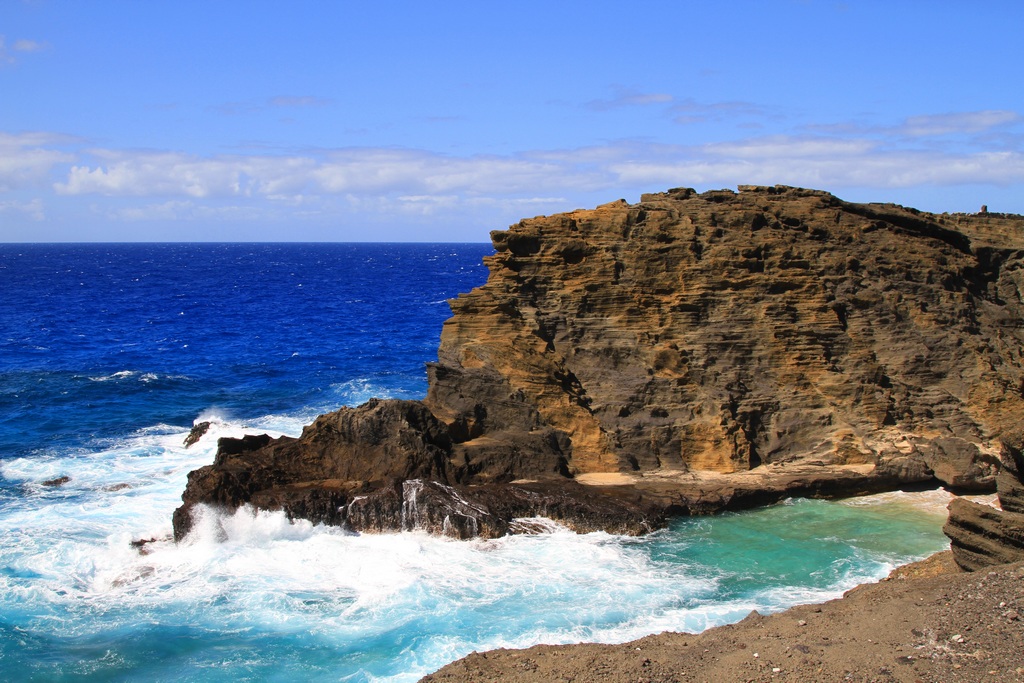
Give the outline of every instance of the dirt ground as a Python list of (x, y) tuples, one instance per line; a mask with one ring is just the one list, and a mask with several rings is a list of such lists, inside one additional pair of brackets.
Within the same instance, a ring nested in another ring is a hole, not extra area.
[(737, 624), (712, 629), (698, 635), (665, 633), (618, 645), (537, 646), (524, 650), (502, 650), (472, 654), (421, 680), (432, 683), (466, 683), (601, 682), (630, 683), (787, 681), (922, 682), (1024, 682), (1024, 562), (973, 573), (959, 573), (947, 551), (919, 563), (897, 569), (886, 580), (854, 588), (842, 598), (818, 605), (799, 606), (768, 617), (753, 613)]

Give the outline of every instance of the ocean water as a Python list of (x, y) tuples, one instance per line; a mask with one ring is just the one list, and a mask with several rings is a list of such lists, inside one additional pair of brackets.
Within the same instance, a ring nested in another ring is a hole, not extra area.
[[(294, 435), (317, 414), (375, 396), (419, 398), (426, 392), (424, 363), (434, 358), (448, 299), (485, 281), (485, 244), (158, 245), (0, 245), (0, 679), (16, 681), (411, 681), (473, 650), (583, 641), (619, 642), (666, 629), (695, 631), (741, 619), (752, 609), (768, 612), (837, 596), (858, 583), (878, 579), (895, 566), (944, 548), (945, 492), (895, 493), (843, 501), (793, 500), (757, 511), (680, 520), (645, 538), (573, 534), (550, 523), (548, 534), (456, 542), (419, 533), (358, 535), (245, 509), (219, 520), (210, 512), (181, 545), (170, 541), (171, 518), (190, 470), (212, 461), (217, 437), (262, 432)], [(193, 422), (212, 419), (212, 431), (189, 450), (181, 443)], [(155, 538), (141, 552), (130, 543)], [(63, 486), (44, 484), (66, 476)]]

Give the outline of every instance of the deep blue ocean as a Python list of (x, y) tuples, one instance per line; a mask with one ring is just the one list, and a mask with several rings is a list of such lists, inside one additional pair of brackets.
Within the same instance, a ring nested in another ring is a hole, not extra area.
[[(677, 521), (669, 528), (643, 538), (573, 534), (552, 525), (549, 534), (456, 542), (419, 533), (358, 535), (245, 509), (218, 521), (226, 540), (202, 525), (181, 545), (170, 541), (171, 519), (189, 471), (212, 461), (217, 437), (247, 433), (296, 434), (317, 414), (377, 397), (422, 398), (426, 389), (425, 362), (434, 360), (442, 323), (450, 314), (446, 301), (486, 281), (482, 257), (492, 251), (484, 244), (224, 244), (12, 245), (0, 245), (0, 679), (14, 681), (412, 681), (473, 650), (583, 641), (620, 642), (663, 630), (698, 630), (799, 603), (827, 599), (949, 545), (941, 532), (947, 493), (898, 493), (834, 502), (797, 500), (751, 512)], [(211, 432), (190, 449), (182, 443), (194, 421), (213, 420)], [(155, 538), (141, 554), (130, 541)]]

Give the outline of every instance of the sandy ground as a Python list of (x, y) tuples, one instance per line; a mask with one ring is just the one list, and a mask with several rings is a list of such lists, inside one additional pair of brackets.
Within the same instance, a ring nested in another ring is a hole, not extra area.
[(769, 485), (777, 485), (781, 481), (801, 477), (814, 478), (829, 474), (870, 475), (877, 467), (873, 464), (837, 465), (787, 463), (783, 464), (766, 464), (750, 470), (727, 473), (708, 471), (685, 471), (670, 469), (656, 470), (634, 473), (587, 473), (574, 475), (574, 480), (582, 484), (599, 486), (642, 485), (646, 483), (661, 483), (699, 485), (720, 488), (726, 486), (765, 488)]
[(634, 683), (766, 681), (977, 682), (1024, 682), (1024, 562), (971, 574), (959, 572), (947, 552), (897, 570), (885, 580), (853, 589), (842, 598), (818, 605), (799, 606), (769, 617), (753, 613), (738, 624), (715, 628), (698, 635), (666, 633), (619, 645), (538, 646), (524, 650), (503, 650), (472, 654), (421, 680), (427, 682), (611, 682)]

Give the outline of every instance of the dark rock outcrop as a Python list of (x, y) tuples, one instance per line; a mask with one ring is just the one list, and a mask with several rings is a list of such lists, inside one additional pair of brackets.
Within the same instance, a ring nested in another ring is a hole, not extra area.
[[(1024, 218), (999, 214), (940, 216), (892, 205), (846, 203), (825, 192), (784, 187), (740, 187), (740, 192), (679, 189), (564, 214), (525, 220), (492, 236), (496, 254), (487, 257), (488, 283), (452, 301), (453, 317), (444, 324), (437, 362), (428, 365), (429, 391), (423, 402), (379, 401), (319, 417), (299, 438), (222, 440), (214, 464), (192, 473), (174, 522), (178, 538), (187, 531), (191, 508), (200, 502), (230, 509), (246, 503), (317, 521), (369, 529), (408, 528), (408, 486), (418, 487), (416, 526), (454, 535), (502, 533), (543, 510), (582, 529), (594, 518), (612, 528), (641, 531), (658, 521), (663, 511), (698, 513), (770, 502), (786, 495), (843, 495), (908, 485), (945, 485), (962, 491), (994, 489), (1005, 435), (1018, 428), (1024, 402)], [(564, 500), (604, 500), (615, 508), (597, 516), (586, 504), (550, 506), (549, 494)]]
[(207, 433), (211, 426), (211, 421), (201, 421), (194, 425), (185, 439), (183, 443), (185, 448), (189, 448), (196, 443)]
[[(573, 481), (461, 484), (472, 479), (471, 468), (452, 460), (453, 444), (447, 428), (421, 402), (373, 399), (357, 408), (345, 408), (318, 418), (297, 438), (249, 435), (239, 439), (220, 439), (214, 464), (190, 472), (183, 505), (174, 514), (175, 539), (182, 539), (192, 527), (191, 507), (198, 502), (230, 510), (247, 503), (261, 509), (283, 509), (290, 517), (370, 531), (423, 529), (459, 538), (496, 537), (530, 526), (521, 519), (540, 515), (561, 521), (577, 531), (610, 530), (628, 534), (649, 531), (660, 524), (662, 511), (632, 495), (602, 495)], [(518, 448), (529, 453), (537, 436), (526, 434)]]
[(997, 478), (999, 509), (964, 499), (956, 499), (950, 502), (948, 519), (943, 531), (950, 538), (953, 557), (959, 567), (970, 572), (997, 565), (1024, 561), (1024, 485), (1020, 476), (1024, 469), (1024, 458), (1021, 451), (1022, 437), (1007, 438), (1003, 467)]

